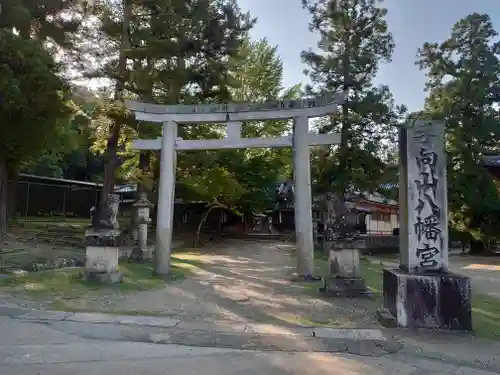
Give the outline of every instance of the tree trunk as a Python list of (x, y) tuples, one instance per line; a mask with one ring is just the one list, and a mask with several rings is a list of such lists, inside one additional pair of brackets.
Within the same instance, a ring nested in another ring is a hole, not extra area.
[[(105, 219), (107, 215), (107, 210), (108, 196), (112, 191), (115, 184), (116, 174), (119, 164), (117, 155), (121, 124), (115, 122), (110, 130), (110, 134), (107, 142), (106, 159), (106, 163), (104, 173), (104, 182), (99, 204), (99, 215), (101, 219)], [(118, 68), (118, 76), (116, 84), (114, 97), (115, 101), (121, 101), (123, 98), (123, 93), (125, 88), (124, 77), (126, 70), (127, 57), (125, 52), (130, 48), (129, 29), (132, 13), (132, 3), (128, 0), (123, 0), (123, 10), (124, 12), (122, 28), (122, 35), (119, 55)]]
[[(340, 194), (339, 198), (343, 200), (348, 187), (347, 180), (347, 171), (349, 168), (347, 161), (347, 156), (349, 144), (349, 126), (350, 128), (349, 119), (349, 99), (347, 96), (342, 106), (341, 123), (341, 140), (339, 150), (339, 164), (340, 168), (344, 168), (342, 175), (345, 176), (341, 179), (338, 191)], [(344, 48), (342, 60), (343, 81), (343, 89), (345, 90), (350, 80), (350, 58), (348, 49), (350, 45), (350, 29), (344, 21), (344, 29), (343, 38)]]
[(9, 184), (8, 191), (8, 198), (7, 213), (8, 219), (12, 220), (15, 219), (16, 212), (17, 206), (17, 191), (19, 176), (19, 168), (7, 168), (7, 176)]
[(8, 200), (8, 175), (7, 162), (4, 157), (0, 157), (0, 248), (3, 248), (3, 243), (5, 239), (7, 230), (7, 222)]
[(485, 250), (485, 246), (483, 242), (478, 240), (472, 240), (470, 244), (470, 249), (469, 254), (473, 254), (475, 255), (484, 253)]
[(198, 226), (196, 233), (194, 242), (194, 246), (195, 248), (198, 247), (199, 242), (199, 238), (204, 225), (208, 217), (212, 210), (218, 207), (221, 207), (218, 205), (212, 205), (203, 215)]
[(103, 187), (100, 198), (99, 205), (99, 212), (101, 220), (106, 218), (107, 214), (107, 210), (108, 196), (113, 190), (115, 183), (116, 173), (118, 164), (117, 159), (117, 154), (118, 142), (120, 130), (120, 124), (114, 123), (110, 136), (107, 143), (106, 158), (106, 163), (104, 169), (104, 178)]

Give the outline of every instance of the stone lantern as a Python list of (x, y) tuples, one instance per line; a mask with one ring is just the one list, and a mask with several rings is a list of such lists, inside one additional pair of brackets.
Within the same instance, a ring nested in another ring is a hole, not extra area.
[(145, 192), (142, 192), (138, 200), (134, 203), (134, 207), (136, 210), (137, 238), (138, 242), (135, 248), (133, 249), (131, 257), (136, 260), (150, 260), (152, 257), (152, 248), (148, 247), (148, 226), (151, 222), (150, 213), (153, 204), (149, 201)]
[(119, 195), (113, 194), (108, 195), (108, 207), (107, 218), (100, 220), (99, 211), (95, 206), (91, 210), (92, 221), (90, 228), (86, 231), (85, 235), (86, 257), (84, 278), (87, 280), (94, 280), (110, 284), (122, 282), (123, 278), (123, 274), (119, 271), (118, 265), (120, 248), (123, 244), (123, 238), (120, 231), (117, 217), (119, 209), (120, 201)]
[(357, 231), (356, 226), (356, 213), (346, 209), (344, 202), (337, 202), (338, 209), (335, 211), (339, 213), (335, 218), (332, 224), (327, 224), (325, 236), (325, 245), (329, 258), (329, 262), (328, 273), (324, 279), (324, 286), (319, 290), (330, 296), (345, 296), (345, 297), (370, 294), (361, 275), (360, 268), (360, 260), (359, 252), (366, 247), (366, 238)]

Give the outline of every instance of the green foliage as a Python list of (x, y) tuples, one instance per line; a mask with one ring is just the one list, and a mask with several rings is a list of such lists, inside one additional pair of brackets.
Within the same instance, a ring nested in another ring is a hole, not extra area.
[[(76, 49), (79, 53), (78, 68), (83, 78), (109, 78), (114, 84), (114, 89), (104, 100), (105, 104), (95, 117), (93, 123), (96, 130), (95, 151), (104, 152), (108, 165), (118, 157), (123, 161), (118, 171), (121, 178), (150, 186), (159, 168), (157, 155), (147, 152), (140, 155), (130, 149), (131, 141), (137, 137), (154, 138), (160, 136), (160, 126), (140, 123), (112, 115), (113, 105), (108, 103), (110, 99), (120, 100), (126, 97), (150, 102), (167, 104), (217, 102), (229, 99), (229, 59), (239, 48), (253, 22), (248, 15), (241, 12), (234, 0), (201, 0), (196, 1), (162, 0), (134, 2), (127, 0), (98, 0), (93, 9), (93, 22), (87, 23), (77, 37)], [(105, 175), (105, 186), (112, 186), (115, 178), (115, 170), (109, 166)], [(202, 125), (195, 130), (182, 128), (179, 135), (184, 137), (192, 132), (205, 131)]]
[(498, 234), (500, 205), (500, 198), (498, 185), (482, 165), (482, 156), (488, 152), (499, 153), (500, 119), (497, 103), (500, 96), (500, 43), (488, 15), (474, 13), (460, 20), (453, 27), (450, 35), (443, 43), (427, 43), (418, 51), (418, 65), (427, 71), (429, 96), (426, 101), (425, 115), (430, 118), (446, 120), (446, 145), (448, 153), (448, 178), (450, 210), (450, 218), (455, 229), (468, 232), (478, 239), (485, 239)]
[(384, 18), (388, 10), (379, 6), (380, 1), (372, 0), (303, 0), (303, 4), (311, 14), (310, 30), (318, 34), (320, 40), (318, 44), (319, 53), (311, 50), (302, 52), (302, 59), (308, 66), (307, 73), (315, 85), (308, 90), (321, 92), (342, 90), (346, 83), (352, 87), (347, 101), (343, 106), (342, 111), (319, 122), (318, 131), (322, 133), (339, 132), (342, 136), (340, 147), (318, 150), (315, 159), (321, 164), (315, 168), (316, 187), (320, 190), (331, 190), (331, 184), (341, 194), (351, 187), (364, 190), (372, 190), (377, 187), (381, 176), (383, 149), (396, 141), (396, 130), (394, 126), (398, 119), (407, 109), (395, 106), (389, 88), (385, 86), (374, 87), (372, 83), (380, 63), (390, 61), (394, 45), (392, 37)]
[[(183, 185), (186, 198), (206, 201), (215, 204), (220, 204), (238, 211), (251, 212), (259, 212), (271, 207), (275, 198), (273, 189), (271, 195), (266, 187), (273, 186), (281, 179), (288, 176), (291, 164), (291, 151), (286, 149), (276, 150), (256, 149), (252, 150), (233, 150), (188, 152), (180, 154), (178, 158), (178, 182)], [(276, 47), (271, 46), (265, 39), (255, 42), (246, 41), (240, 50), (230, 61), (232, 82), (230, 93), (234, 101), (261, 101), (281, 98), (283, 94), (290, 98), (295, 98), (299, 91), (299, 85), (288, 90), (282, 87), (283, 73), (282, 62), (276, 52)], [(288, 121), (257, 121), (246, 123), (242, 130), (245, 137), (279, 136), (286, 133), (291, 129)], [(225, 130), (213, 125), (197, 125), (184, 129), (183, 137), (199, 139), (221, 138)]]
[[(70, 55), (74, 33), (78, 30), (82, 19), (78, 13), (80, 9), (77, 2), (66, 0), (62, 1), (56, 0), (6, 0), (1, 3), (0, 16), (0, 28), (8, 32), (14, 31), (21, 38), (25, 40), (33, 39), (42, 44), (25, 47), (38, 49), (42, 46), (49, 54), (46, 58), (61, 58), (63, 50), (66, 60)], [(68, 102), (68, 106), (73, 106), (73, 110), (78, 113), (72, 118), (66, 118), (57, 121), (57, 125), (51, 130), (55, 133), (45, 132), (45, 135), (37, 139), (42, 143), (46, 143), (46, 147), (28, 147), (29, 152), (18, 148), (23, 157), (12, 155), (11, 159), (22, 159), (21, 168), (29, 172), (53, 176), (61, 176), (63, 170), (60, 165), (63, 161), (65, 155), (76, 151), (79, 143), (76, 123), (82, 119), (75, 105)], [(58, 75), (62, 74), (65, 70), (58, 66), (56, 70)], [(34, 138), (39, 134), (35, 131), (30, 130)], [(45, 60), (40, 60), (41, 67)], [(47, 100), (54, 99), (47, 96)], [(53, 64), (48, 66), (49, 71)]]
[(38, 43), (23, 39), (6, 30), (0, 30), (0, 91), (1, 95), (0, 118), (0, 157), (16, 165), (38, 155), (46, 146), (51, 144), (52, 140), (60, 135), (60, 124), (65, 122), (73, 115), (74, 107), (66, 99), (67, 86), (63, 80), (58, 76), (59, 68), (54, 62), (51, 56), (45, 52)]
[[(277, 56), (276, 47), (270, 46), (266, 40), (253, 43), (245, 39), (237, 42), (242, 46), (236, 51), (228, 50), (226, 46), (219, 54), (226, 50), (227, 57), (219, 59), (217, 70), (209, 86), (199, 84), (196, 64), (185, 69), (179, 65), (163, 65), (165, 59), (176, 59), (185, 52), (166, 40), (167, 33), (177, 34), (176, 30), (152, 20), (146, 29), (133, 29), (131, 33), (132, 47), (127, 53), (129, 60), (140, 62), (122, 79), (129, 91), (140, 99), (161, 103), (171, 103), (177, 100), (186, 103), (225, 101), (261, 101), (278, 98), (282, 95), (291, 98), (297, 97), (300, 86), (284, 89), (282, 85), (283, 68), (281, 59)], [(257, 211), (267, 208), (271, 205), (273, 197), (264, 189), (289, 173), (291, 152), (284, 150), (252, 150), (196, 151), (179, 153), (177, 176), (178, 187), (177, 195), (188, 200), (202, 200), (212, 204), (222, 205), (236, 210)], [(129, 181), (141, 182), (151, 188), (151, 181), (157, 178), (159, 167), (159, 159), (154, 153), (149, 155), (150, 172), (145, 173), (139, 169), (139, 154), (131, 149), (132, 140), (139, 138), (155, 138), (161, 135), (159, 125), (139, 123), (126, 116), (112, 116), (124, 108), (110, 103), (108, 99), (103, 99), (103, 105), (94, 112), (92, 121), (95, 137), (93, 150), (101, 154), (105, 151), (110, 127), (117, 121), (125, 126), (121, 126), (119, 142), (123, 147), (118, 155), (125, 161), (120, 168), (120, 178)], [(291, 129), (288, 121), (247, 122), (243, 129), (244, 136), (275, 136), (284, 134)], [(184, 125), (179, 128), (179, 135), (185, 139), (208, 139), (221, 138), (225, 130), (220, 125), (208, 124)], [(108, 35), (118, 40), (121, 28), (106, 21)], [(113, 65), (112, 58), (106, 68), (92, 72), (106, 74)], [(210, 63), (208, 54), (200, 60), (200, 68)], [(144, 38), (142, 46), (134, 45), (136, 38)], [(135, 18), (146, 10), (134, 9)], [(244, 35), (244, 29), (240, 28), (237, 35)], [(169, 14), (156, 15), (163, 20)], [(181, 3), (168, 6), (185, 7)], [(225, 87), (225, 91), (214, 92)]]
[(254, 42), (247, 38), (243, 43), (238, 52), (230, 61), (232, 65), (231, 75), (233, 79), (231, 92), (232, 100), (239, 102), (260, 102), (275, 99), (280, 95), (282, 90), (283, 68), (283, 62), (277, 54), (277, 46), (271, 46), (268, 41), (264, 39)]
[(68, 17), (68, 12), (74, 11), (78, 9), (76, 2), (71, 0), (3, 0), (1, 3), (0, 20), (0, 27), (11, 30), (16, 29), (22, 38), (27, 39), (34, 37), (38, 40), (43, 41), (49, 41), (56, 45), (67, 48), (71, 46), (72, 35), (80, 26), (81, 19), (77, 14), (73, 13), (73, 17)]
[(75, 112), (73, 116), (66, 121), (60, 122), (58, 129), (58, 134), (41, 154), (23, 162), (22, 172), (43, 176), (54, 177), (85, 181), (102, 181), (103, 175), (103, 157), (91, 149), (95, 135), (92, 118), (96, 116), (100, 103), (94, 95), (79, 87), (72, 87), (71, 92), (72, 103)]
[[(253, 22), (247, 14), (241, 13), (235, 0), (199, 0), (195, 1), (171, 0), (147, 0), (139, 2), (106, 0), (97, 2), (95, 12), (99, 21), (89, 25), (78, 44), (82, 59), (80, 69), (86, 77), (112, 78), (122, 84), (126, 90), (143, 100), (153, 100), (160, 103), (201, 102), (211, 99), (219, 100), (228, 98), (227, 84), (228, 58), (236, 53)], [(126, 69), (119, 71), (122, 55), (129, 64)], [(103, 62), (96, 66), (95, 62), (96, 58)], [(127, 31), (123, 28), (125, 20), (128, 24)], [(92, 33), (93, 38), (86, 37)]]

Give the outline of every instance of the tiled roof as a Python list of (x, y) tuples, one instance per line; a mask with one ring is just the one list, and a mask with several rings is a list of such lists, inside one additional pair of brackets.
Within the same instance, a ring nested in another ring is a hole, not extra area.
[(486, 156), (483, 156), (483, 164), (486, 166), (500, 166), (500, 155), (490, 155)]

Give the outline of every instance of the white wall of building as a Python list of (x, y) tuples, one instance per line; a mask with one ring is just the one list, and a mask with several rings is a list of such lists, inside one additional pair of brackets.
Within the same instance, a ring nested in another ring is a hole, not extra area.
[(367, 233), (372, 234), (392, 234), (394, 229), (399, 227), (398, 215), (394, 213), (391, 214), (378, 212), (372, 212), (366, 216)]
[[(374, 211), (366, 216), (366, 221), (367, 229), (368, 233), (377, 234), (392, 234), (394, 229), (399, 227), (399, 218), (398, 214), (394, 213), (383, 213), (379, 211)], [(367, 200), (378, 203), (391, 205), (396, 206), (398, 202), (390, 199), (385, 198), (382, 194), (376, 193), (370, 194), (365, 194)]]

